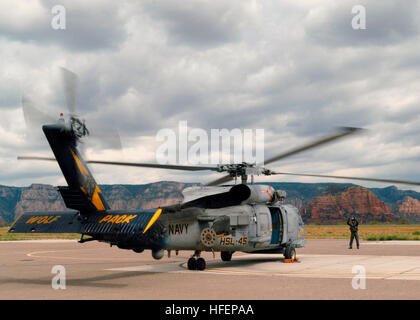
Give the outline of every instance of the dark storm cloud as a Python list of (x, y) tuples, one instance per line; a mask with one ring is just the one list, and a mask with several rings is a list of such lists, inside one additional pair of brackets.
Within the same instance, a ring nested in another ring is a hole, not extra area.
[(144, 1), (144, 9), (153, 17), (162, 22), (169, 35), (169, 38), (173, 45), (187, 45), (200, 48), (210, 48), (239, 40), (241, 31), (241, 24), (246, 23), (246, 17), (241, 4), (236, 1), (220, 2), (222, 1), (203, 1), (199, 2), (187, 0), (183, 2), (183, 5), (179, 5), (179, 1)]
[[(333, 2), (329, 5), (322, 8), (315, 8), (309, 12), (306, 18), (305, 24), (308, 37), (313, 43), (331, 46), (352, 46), (352, 47), (373, 45), (384, 46), (392, 45), (418, 36), (419, 26), (417, 14), (420, 8), (419, 2), (415, 0), (401, 1), (385, 0), (381, 1), (367, 0), (359, 1), (347, 0), (345, 1)], [(352, 27), (352, 18), (358, 13), (352, 13), (352, 8), (357, 5), (361, 5), (366, 8), (366, 30), (354, 30)]]
[[(54, 30), (51, 25), (54, 15), (50, 10), (59, 3), (52, 0), (41, 0), (36, 8), (37, 10), (33, 15), (23, 16), (20, 24), (18, 20), (10, 23), (6, 21), (0, 22), (0, 37), (15, 41), (19, 41), (47, 45), (56, 45), (72, 51), (96, 51), (106, 49), (116, 49), (127, 37), (124, 29), (125, 19), (119, 15), (119, 7), (117, 3), (113, 5), (103, 5), (98, 1), (89, 1), (84, 4), (71, 1), (60, 1), (60, 5), (64, 6), (66, 10), (66, 30)], [(12, 12), (10, 19), (15, 19)]]
[(17, 84), (16, 82), (9, 78), (8, 74), (4, 74), (0, 76), (3, 79), (2, 84), (0, 87), (0, 110), (7, 109), (11, 109), (15, 108), (17, 104), (20, 104), (21, 89)]
[[(116, 154), (106, 155), (98, 147), (90, 155), (111, 160), (155, 161), (155, 135), (162, 128), (178, 129), (179, 121), (188, 121), (189, 128), (217, 129), (250, 128), (265, 128), (266, 155), (270, 156), (330, 133), (340, 126), (355, 126), (368, 128), (368, 134), (295, 156), (277, 165), (288, 170), (330, 174), (335, 173), (405, 178), (412, 172), (412, 180), (420, 180), (418, 170), (420, 131), (418, 111), (420, 99), (418, 28), (414, 15), (418, 10), (415, 2), (380, 1), (342, 1), (334, 3), (326, 1), (214, 1), (170, 1), (72, 2), (62, 3), (67, 9), (68, 35), (62, 38), (50, 28), (52, 0), (37, 6), (34, 0), (21, 14), (29, 18), (19, 25), (8, 19), (1, 19), (0, 25), (3, 31), (0, 48), (5, 53), (0, 61), (2, 81), (0, 85), (2, 115), (0, 132), (5, 137), (0, 145), (1, 161), (11, 161), (13, 154), (50, 154), (47, 144), (38, 137), (25, 136), (24, 123), (20, 113), (20, 88), (30, 89), (40, 108), (48, 107), (55, 114), (64, 108), (64, 98), (59, 77), (49, 75), (60, 66), (65, 66), (80, 75), (78, 112), (87, 122), (89, 127), (116, 128), (120, 133), (127, 159), (122, 159)], [(133, 183), (156, 181), (160, 179), (193, 180), (197, 177), (168, 172), (162, 173), (148, 170), (132, 171), (122, 168), (94, 167), (99, 181)], [(367, 11), (367, 30), (351, 30), (352, 5), (364, 4)], [(62, 179), (56, 167), (40, 167), (39, 181)], [(16, 163), (16, 183), (31, 182), (38, 179), (30, 174), (25, 181), (25, 173), (30, 171), (26, 165)], [(1, 178), (13, 182), (13, 174)], [(196, 179), (206, 180), (206, 174)]]

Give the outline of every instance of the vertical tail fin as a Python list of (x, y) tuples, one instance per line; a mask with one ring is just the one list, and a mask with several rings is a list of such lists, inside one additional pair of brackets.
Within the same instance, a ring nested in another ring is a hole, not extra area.
[(79, 210), (83, 213), (107, 211), (109, 207), (104, 198), (99, 187), (93, 177), (81, 156), (77, 148), (77, 144), (78, 138), (75, 136), (73, 131), (69, 130), (62, 124), (43, 125), (43, 130), (62, 172), (67, 182), (68, 187), (58, 187), (68, 208)]

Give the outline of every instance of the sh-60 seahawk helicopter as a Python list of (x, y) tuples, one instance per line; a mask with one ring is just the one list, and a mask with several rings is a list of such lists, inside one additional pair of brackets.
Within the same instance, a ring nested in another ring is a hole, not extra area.
[[(109, 243), (123, 249), (129, 249), (139, 253), (150, 249), (154, 259), (161, 259), (166, 251), (190, 250), (194, 252), (187, 264), (189, 270), (204, 270), (207, 262), (199, 255), (203, 251), (221, 252), (222, 261), (230, 261), (234, 252), (261, 253), (282, 253), (286, 259), (296, 259), (296, 248), (304, 247), (305, 227), (297, 208), (282, 202), (287, 194), (268, 185), (247, 184), (248, 176), (280, 174), (376, 181), (419, 185), (419, 183), (395, 180), (287, 173), (273, 171), (262, 166), (246, 163), (211, 166), (192, 166), (100, 161), (96, 160), (85, 161), (78, 149), (79, 140), (89, 134), (84, 122), (74, 116), (75, 75), (67, 70), (63, 69), (67, 99), (71, 117), (66, 121), (62, 118), (54, 123), (42, 125), (42, 129), (56, 158), (32, 157), (19, 157), (19, 159), (53, 160), (57, 161), (68, 185), (57, 188), (70, 211), (50, 212), (28, 212), (19, 217), (8, 231), (12, 233), (81, 233), (80, 243), (96, 240)], [(190, 187), (183, 190), (184, 201), (180, 204), (148, 210), (111, 210), (102, 194), (86, 163), (194, 171), (209, 170), (228, 174), (203, 186)], [(340, 139), (360, 130), (356, 128), (342, 128), (340, 131), (309, 144), (266, 160), (265, 165), (313, 148)], [(217, 186), (238, 179), (242, 179), (240, 184)]]

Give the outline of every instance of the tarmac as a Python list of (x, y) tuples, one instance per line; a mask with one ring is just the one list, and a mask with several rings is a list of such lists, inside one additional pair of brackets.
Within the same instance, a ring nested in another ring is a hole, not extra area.
[[(153, 260), (149, 250), (139, 254), (129, 250), (122, 250), (104, 243), (92, 242), (81, 244), (73, 240), (36, 240), (32, 241), (8, 241), (0, 242), (0, 299), (135, 299), (192, 300), (215, 299), (219, 300), (240, 299), (268, 299), (272, 300), (295, 299), (355, 299), (359, 300), (380, 299), (420, 299), (420, 241), (362, 242), (359, 250), (349, 249), (347, 240), (308, 240), (304, 249), (297, 249), (298, 263), (285, 263), (283, 256), (276, 254), (253, 254), (235, 253), (230, 263), (221, 261), (219, 253), (202, 253), (208, 264), (205, 271), (189, 271), (184, 264), (193, 252), (183, 251), (177, 255), (173, 251), (170, 258), (166, 256), (160, 260)], [(52, 284), (57, 274), (51, 271), (57, 265), (63, 266), (65, 271), (65, 289), (54, 289)]]

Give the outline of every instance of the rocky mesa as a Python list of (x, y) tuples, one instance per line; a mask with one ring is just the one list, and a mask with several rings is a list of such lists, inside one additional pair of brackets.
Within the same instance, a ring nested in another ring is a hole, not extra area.
[(306, 206), (302, 207), (300, 211), (303, 219), (307, 223), (317, 222), (325, 224), (332, 224), (345, 222), (351, 215), (355, 215), (359, 221), (365, 223), (370, 221), (387, 222), (391, 222), (396, 221), (399, 217), (390, 210), (383, 201), (380, 201), (369, 189), (358, 186), (351, 186), (344, 190), (331, 194), (326, 194), (313, 198), (311, 202)]
[[(142, 185), (101, 185), (100, 187), (110, 207), (115, 210), (122, 209), (148, 209), (180, 203), (183, 199), (182, 190), (191, 184), (166, 181)], [(39, 184), (32, 184), (31, 186), (21, 188), (16, 191), (17, 188), (0, 186), (0, 223), (7, 222), (11, 222), (23, 213), (30, 211), (57, 211), (68, 210), (65, 206), (61, 196), (54, 186)]]
[(400, 216), (407, 219), (412, 223), (420, 223), (420, 201), (409, 196), (407, 196), (402, 200), (398, 202), (398, 209), (397, 209)]
[[(313, 184), (303, 183), (270, 183), (274, 188), (287, 191), (286, 202), (297, 206), (306, 224), (313, 222), (330, 224), (343, 223), (349, 215), (354, 214), (365, 223), (374, 220), (380, 222), (390, 221), (394, 222), (401, 218), (406, 218), (412, 223), (420, 223), (420, 193), (408, 190), (400, 190), (394, 187), (371, 189), (349, 184), (317, 183)], [(186, 187), (198, 184), (162, 181), (154, 183), (139, 185), (101, 185), (100, 187), (107, 201), (112, 209), (147, 209), (170, 205), (181, 202), (183, 198), (182, 191)], [(62, 198), (53, 185), (34, 184), (28, 187), (18, 187), (0, 186), (0, 223), (10, 223), (23, 212), (32, 211), (55, 211), (66, 210)]]

